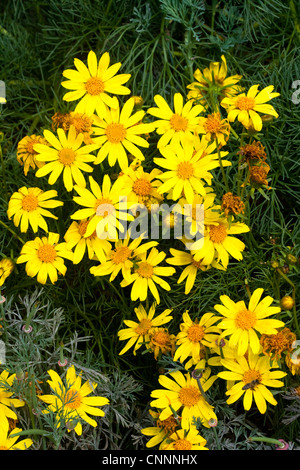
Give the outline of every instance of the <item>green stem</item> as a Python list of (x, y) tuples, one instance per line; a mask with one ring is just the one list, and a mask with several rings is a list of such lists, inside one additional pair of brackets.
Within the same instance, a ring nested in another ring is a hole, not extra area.
[(272, 438), (264, 437), (250, 437), (249, 436), (248, 441), (266, 442), (267, 443), (278, 445), (280, 447), (284, 447), (284, 444), (280, 441), (276, 439)]
[(216, 142), (218, 156), (219, 160), (219, 164), (221, 169), (222, 175), (226, 190), (226, 192), (229, 192), (229, 187), (227, 179), (222, 162), (222, 160), (219, 145), (217, 137), (215, 140)]
[(18, 239), (22, 244), (25, 244), (25, 241), (19, 236), (6, 224), (2, 221), (0, 219), (0, 224), (3, 226), (12, 233), (14, 237)]

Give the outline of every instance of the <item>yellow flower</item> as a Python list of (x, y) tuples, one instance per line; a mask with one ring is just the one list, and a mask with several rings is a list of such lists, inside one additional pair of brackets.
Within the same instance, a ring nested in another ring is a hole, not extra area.
[(216, 112), (211, 114), (206, 117), (201, 117), (199, 118), (197, 131), (201, 134), (205, 134), (206, 139), (210, 142), (215, 141), (218, 146), (225, 146), (229, 138), (230, 130), (230, 125), (227, 119), (221, 119), (221, 116), (219, 112)]
[(94, 116), (93, 133), (93, 140), (100, 148), (94, 164), (100, 164), (107, 156), (110, 167), (114, 166), (117, 160), (121, 169), (124, 170), (128, 167), (128, 160), (127, 151), (136, 158), (141, 161), (145, 158), (139, 147), (148, 148), (149, 144), (141, 135), (151, 132), (154, 128), (152, 124), (142, 123), (145, 112), (140, 110), (132, 114), (135, 102), (133, 98), (128, 99), (120, 111), (119, 100), (114, 96), (115, 105), (110, 110), (106, 105), (105, 110), (100, 117)]
[(2, 258), (0, 262), (0, 285), (1, 287), (12, 272), (14, 268), (14, 262), (9, 258)]
[(33, 277), (37, 276), (37, 281), (44, 285), (49, 277), (51, 282), (54, 283), (58, 280), (58, 272), (63, 275), (65, 275), (67, 269), (64, 263), (63, 257), (72, 260), (73, 254), (67, 247), (65, 242), (59, 244), (59, 234), (49, 232), (47, 237), (37, 237), (33, 240), (26, 242), (23, 246), (20, 255), (17, 260), (18, 264), (26, 262), (26, 272), (28, 276)]
[(210, 450), (205, 446), (207, 442), (199, 433), (196, 427), (192, 427), (188, 430), (184, 429), (179, 429), (171, 435), (161, 444), (160, 450), (184, 451), (195, 450)]
[(237, 356), (235, 360), (221, 359), (221, 364), (229, 371), (224, 371), (217, 374), (220, 378), (236, 382), (226, 393), (229, 397), (226, 403), (231, 404), (235, 402), (243, 395), (243, 406), (246, 411), (250, 410), (254, 399), (258, 409), (261, 414), (265, 413), (267, 408), (266, 401), (273, 405), (277, 405), (277, 402), (268, 387), (276, 388), (284, 386), (284, 382), (277, 380), (286, 376), (286, 373), (280, 370), (271, 371), (272, 366), (268, 357), (255, 354), (249, 349), (247, 357), (241, 356)]
[(57, 197), (57, 191), (54, 190), (44, 191), (38, 188), (32, 188), (22, 187), (12, 195), (9, 201), (7, 213), (9, 219), (13, 218), (14, 226), (20, 226), (21, 232), (27, 232), (29, 224), (35, 233), (37, 232), (39, 227), (48, 233), (48, 226), (44, 217), (49, 217), (57, 220), (58, 218), (51, 213), (48, 209), (56, 208), (63, 205), (63, 202), (51, 199)]
[(97, 396), (87, 396), (96, 390), (98, 383), (87, 381), (83, 384), (81, 374), (77, 375), (74, 365), (67, 369), (65, 383), (64, 383), (59, 375), (53, 370), (48, 370), (51, 380), (47, 381), (51, 388), (52, 394), (46, 395), (39, 395), (39, 399), (48, 404), (47, 409), (42, 411), (45, 413), (51, 412), (56, 414), (57, 426), (60, 427), (62, 418), (68, 425), (73, 425), (77, 435), (82, 435), (82, 422), (85, 422), (94, 427), (97, 427), (97, 421), (91, 418), (89, 415), (104, 417), (105, 413), (100, 407), (110, 404), (108, 398)]
[(188, 203), (192, 204), (195, 194), (206, 195), (204, 184), (201, 180), (205, 180), (209, 186), (212, 179), (211, 170), (219, 166), (219, 161), (213, 159), (210, 155), (202, 156), (203, 151), (194, 151), (192, 140), (186, 140), (183, 146), (179, 144), (175, 146), (171, 145), (159, 149), (164, 158), (155, 158), (153, 162), (167, 170), (158, 177), (165, 182), (157, 189), (160, 194), (169, 192), (172, 189), (172, 199), (175, 201), (184, 195)]
[(152, 241), (142, 244), (144, 238), (140, 237), (130, 240), (130, 230), (124, 238), (115, 241), (115, 247), (110, 249), (106, 254), (105, 260), (98, 265), (90, 268), (90, 272), (95, 276), (101, 276), (110, 275), (109, 281), (112, 282), (121, 271), (123, 278), (130, 282), (132, 270), (134, 266), (135, 261), (141, 254), (146, 252), (150, 248), (157, 245), (159, 242)]
[(15, 379), (15, 374), (9, 375), (9, 372), (7, 370), (3, 370), (0, 375), (0, 410), (1, 424), (5, 425), (8, 424), (8, 418), (12, 419), (17, 420), (18, 418), (16, 414), (13, 410), (20, 407), (25, 406), (25, 401), (13, 398), (12, 397), (13, 393), (12, 388), (13, 383)]
[(159, 305), (160, 302), (160, 296), (156, 284), (157, 284), (163, 289), (167, 291), (171, 290), (170, 285), (160, 276), (171, 276), (175, 273), (175, 269), (171, 267), (164, 267), (158, 266), (164, 259), (167, 253), (159, 252), (156, 248), (152, 248), (149, 254), (145, 253), (141, 253), (139, 257), (141, 259), (136, 261), (136, 266), (133, 273), (131, 275), (131, 280), (123, 280), (121, 283), (121, 287), (125, 287), (132, 284), (131, 295), (131, 299), (134, 301), (138, 299), (142, 301), (146, 300), (148, 293), (148, 288)]
[(131, 166), (119, 177), (123, 179), (124, 187), (130, 188), (127, 197), (129, 202), (146, 205), (151, 199), (151, 197), (158, 197), (162, 198), (162, 196), (158, 195), (158, 188), (161, 183), (158, 178), (162, 172), (157, 168), (152, 169), (150, 173), (146, 172), (141, 165), (136, 168), (134, 168)]
[(96, 111), (100, 118), (105, 111), (105, 104), (112, 107), (116, 104), (109, 94), (125, 95), (130, 94), (130, 90), (122, 85), (129, 80), (131, 74), (122, 74), (116, 75), (122, 64), (116, 63), (110, 66), (110, 56), (107, 51), (101, 56), (98, 63), (97, 57), (94, 51), (90, 51), (87, 58), (87, 66), (78, 58), (74, 58), (74, 64), (77, 70), (68, 69), (63, 72), (63, 76), (69, 80), (61, 82), (63, 87), (72, 91), (66, 93), (63, 97), (64, 100), (69, 102), (73, 101), (80, 100), (75, 109), (76, 112), (84, 113), (91, 115)]
[(84, 208), (76, 211), (70, 218), (78, 221), (89, 217), (89, 220), (84, 237), (88, 237), (93, 234), (95, 230), (99, 238), (118, 239), (117, 229), (124, 233), (124, 228), (121, 221), (133, 220), (133, 216), (127, 212), (127, 201), (125, 201), (127, 194), (123, 186), (123, 182), (121, 178), (117, 179), (112, 185), (109, 175), (105, 173), (102, 183), (102, 189), (93, 177), (89, 177), (90, 190), (79, 186), (73, 187), (80, 196), (74, 196), (73, 200)]
[(44, 137), (33, 134), (34, 135), (26, 136), (18, 143), (17, 150), (17, 159), (20, 164), (24, 166), (24, 173), (26, 177), (30, 167), (34, 169), (37, 167), (40, 168), (44, 165), (44, 163), (36, 160), (37, 151), (34, 149), (34, 145), (38, 143), (45, 145), (49, 145), (47, 141)]
[(17, 427), (10, 431), (9, 426), (8, 420), (2, 420), (0, 424), (0, 450), (25, 450), (29, 448), (34, 442), (29, 438), (24, 439), (17, 442), (19, 438), (18, 433), (22, 431), (22, 429)]
[(256, 332), (260, 334), (277, 334), (277, 329), (286, 325), (280, 320), (267, 318), (280, 312), (280, 307), (271, 306), (274, 300), (271, 296), (267, 296), (261, 300), (261, 297), (264, 291), (262, 288), (257, 288), (252, 294), (247, 307), (244, 301), (234, 302), (226, 295), (219, 296), (223, 305), (219, 304), (214, 306), (215, 310), (224, 317), (218, 325), (223, 331), (222, 336), (230, 336), (229, 341), (229, 346), (233, 348), (237, 345), (237, 354), (241, 355), (245, 354), (249, 345), (254, 354), (258, 354), (260, 347), (259, 337)]
[[(190, 373), (183, 374), (181, 371), (170, 372), (168, 377), (165, 375), (160, 375), (158, 380), (163, 389), (159, 389), (151, 391), (151, 397), (155, 399), (150, 402), (150, 406), (161, 410), (159, 417), (160, 421), (168, 418), (173, 414), (173, 410), (181, 415), (181, 425), (183, 429), (189, 429), (195, 424), (195, 420), (200, 419), (202, 424), (207, 428), (209, 419), (217, 419), (212, 405), (208, 403), (200, 390), (196, 379), (192, 377)], [(210, 369), (206, 368), (200, 379), (201, 387), (204, 393), (209, 389), (217, 378), (217, 376), (210, 376)]]
[(122, 355), (134, 345), (133, 354), (136, 355), (136, 351), (144, 344), (148, 350), (149, 336), (149, 331), (154, 327), (158, 327), (167, 323), (174, 318), (170, 315), (172, 311), (171, 309), (165, 309), (162, 313), (155, 317), (156, 306), (154, 302), (150, 308), (148, 314), (142, 305), (134, 309), (138, 322), (130, 320), (124, 320), (123, 322), (129, 328), (118, 330), (118, 336), (120, 341), (128, 340), (127, 344), (124, 347), (119, 354)]
[(184, 104), (183, 97), (179, 92), (174, 95), (174, 113), (163, 97), (159, 95), (155, 95), (154, 100), (158, 107), (156, 108), (149, 108), (148, 113), (160, 119), (154, 122), (157, 134), (162, 135), (157, 144), (158, 148), (163, 147), (172, 142), (176, 145), (180, 144), (187, 137), (192, 139), (198, 123), (198, 116), (204, 108), (200, 105), (193, 106), (191, 100)]
[(77, 135), (75, 128), (72, 124), (67, 135), (61, 127), (57, 129), (58, 138), (49, 130), (44, 130), (44, 135), (51, 147), (41, 144), (35, 144), (34, 149), (39, 153), (36, 157), (37, 161), (42, 161), (46, 163), (43, 167), (37, 170), (36, 177), (42, 177), (50, 173), (48, 181), (50, 185), (54, 184), (63, 172), (63, 180), (65, 188), (70, 192), (73, 188), (74, 182), (78, 185), (84, 187), (87, 185), (84, 177), (81, 171), (92, 172), (93, 168), (86, 162), (94, 162), (95, 157), (89, 153), (99, 147), (95, 144), (85, 145), (81, 146), (84, 136), (82, 133)]
[(227, 110), (229, 122), (233, 122), (237, 117), (244, 127), (248, 128), (251, 123), (256, 131), (260, 131), (262, 128), (262, 120), (259, 114), (260, 113), (273, 116), (277, 118), (278, 114), (271, 104), (265, 104), (272, 99), (281, 95), (273, 92), (274, 86), (271, 85), (258, 92), (259, 85), (252, 85), (246, 94), (242, 93), (234, 97), (230, 97), (222, 99), (221, 105)]
[(196, 241), (190, 245), (191, 250), (195, 251), (194, 257), (196, 261), (202, 260), (202, 263), (206, 265), (212, 264), (214, 260), (222, 265), (226, 270), (229, 262), (229, 255), (239, 261), (243, 259), (242, 253), (245, 249), (245, 245), (243, 242), (233, 235), (244, 233), (250, 230), (246, 224), (239, 222), (233, 222), (229, 225), (229, 220), (220, 218), (218, 223), (205, 226), (204, 238)]
[(98, 238), (95, 231), (89, 237), (85, 237), (86, 230), (89, 223), (89, 219), (84, 219), (79, 222), (73, 221), (64, 236), (68, 249), (72, 250), (75, 247), (73, 259), (73, 264), (78, 264), (83, 258), (86, 251), (87, 251), (89, 259), (94, 259), (95, 257), (101, 262), (106, 262), (106, 256), (109, 252), (111, 248), (111, 244), (107, 240)]
[(227, 64), (225, 56), (221, 55), (221, 62), (211, 62), (208, 68), (205, 68), (202, 73), (198, 68), (194, 74), (195, 82), (193, 82), (186, 87), (190, 90), (187, 96), (188, 99), (206, 106), (209, 104), (209, 96), (208, 92), (211, 87), (220, 101), (225, 97), (234, 95), (240, 91), (240, 87), (236, 85), (242, 77), (241, 75), (235, 75), (227, 77)]
[(217, 326), (213, 326), (220, 318), (212, 313), (207, 313), (201, 316), (200, 321), (197, 317), (194, 322), (190, 316), (188, 311), (185, 311), (182, 317), (183, 323), (180, 324), (180, 331), (176, 337), (176, 345), (177, 347), (174, 356), (174, 361), (178, 360), (182, 363), (189, 357), (191, 357), (186, 367), (189, 368), (199, 362), (201, 358), (201, 353), (205, 347), (210, 347), (211, 343), (217, 339), (221, 330)]

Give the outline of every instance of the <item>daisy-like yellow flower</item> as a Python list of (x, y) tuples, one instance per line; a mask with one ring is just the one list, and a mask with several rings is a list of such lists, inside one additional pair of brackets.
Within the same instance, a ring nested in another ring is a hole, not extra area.
[[(160, 375), (158, 380), (163, 389), (159, 389), (151, 391), (151, 397), (155, 399), (150, 403), (150, 406), (161, 410), (159, 417), (160, 421), (166, 419), (173, 415), (173, 411), (180, 413), (181, 419), (181, 425), (183, 429), (189, 429), (195, 424), (195, 420), (200, 419), (202, 424), (207, 428), (209, 419), (217, 419), (212, 405), (207, 402), (198, 385), (197, 380), (189, 372), (184, 374), (180, 371), (170, 372), (169, 377), (164, 375)], [(211, 387), (217, 378), (217, 376), (210, 376), (211, 372), (209, 368), (206, 368), (200, 379), (201, 387), (204, 393)]]
[(205, 134), (206, 139), (210, 142), (212, 141), (216, 141), (217, 145), (221, 147), (225, 146), (229, 138), (230, 130), (230, 125), (227, 119), (222, 119), (219, 111), (214, 113), (210, 114), (206, 117), (199, 117), (197, 132), (201, 134)]
[(262, 347), (262, 352), (266, 355), (271, 359), (279, 360), (282, 354), (286, 355), (292, 353), (295, 344), (296, 338), (296, 334), (292, 332), (289, 328), (285, 327), (284, 329), (278, 330), (276, 334), (263, 334), (260, 339), (260, 343)]
[(151, 426), (141, 429), (141, 433), (146, 436), (152, 436), (146, 444), (146, 447), (149, 448), (154, 447), (159, 445), (159, 450), (161, 450), (161, 445), (169, 436), (173, 434), (178, 427), (178, 423), (173, 415), (163, 421), (159, 419), (159, 413), (153, 410), (149, 410), (149, 413), (155, 421), (154, 426)]
[(96, 389), (98, 384), (88, 380), (82, 384), (82, 378), (81, 374), (77, 374), (73, 365), (66, 370), (65, 384), (55, 370), (48, 370), (51, 380), (47, 380), (53, 394), (45, 395), (39, 395), (39, 399), (49, 405), (47, 409), (42, 412), (47, 413), (52, 412), (56, 414), (58, 428), (62, 419), (69, 425), (75, 425), (74, 429), (77, 435), (82, 435), (82, 422), (85, 422), (94, 427), (97, 427), (97, 421), (93, 419), (88, 415), (104, 417), (105, 412), (99, 408), (109, 404), (108, 398), (97, 396), (89, 396)]
[[(181, 197), (184, 196), (189, 204), (192, 204), (195, 194), (205, 195), (206, 191), (202, 179), (210, 186), (212, 179), (210, 171), (219, 166), (219, 161), (213, 159), (210, 155), (202, 156), (202, 150), (195, 152), (192, 140), (185, 140), (183, 147), (181, 144), (164, 147), (159, 150), (164, 158), (154, 158), (154, 163), (166, 169), (159, 177), (164, 182), (158, 189), (159, 194), (166, 193), (172, 190), (172, 199), (175, 201)], [(231, 165), (231, 163), (223, 161), (223, 166)]]
[(191, 357), (186, 367), (189, 368), (199, 362), (201, 358), (201, 353), (205, 347), (210, 347), (211, 343), (217, 339), (221, 330), (214, 324), (219, 320), (219, 317), (211, 313), (206, 313), (199, 319), (192, 320), (188, 311), (185, 311), (182, 316), (183, 323), (180, 324), (180, 331), (176, 337), (176, 345), (177, 347), (174, 356), (174, 361), (178, 360), (183, 363), (187, 358)]
[(237, 356), (235, 360), (221, 359), (221, 364), (229, 371), (222, 371), (217, 376), (226, 380), (234, 381), (235, 383), (226, 393), (229, 397), (226, 403), (231, 404), (240, 399), (243, 395), (243, 406), (246, 411), (250, 410), (254, 400), (260, 413), (265, 414), (267, 407), (266, 403), (268, 402), (273, 405), (277, 405), (277, 402), (268, 387), (277, 388), (284, 386), (284, 382), (279, 380), (288, 374), (280, 370), (273, 370), (269, 358), (258, 354), (254, 354), (250, 348), (247, 355), (247, 360), (245, 356)]
[(243, 76), (239, 75), (234, 75), (227, 77), (227, 64), (225, 56), (221, 55), (221, 62), (211, 62), (209, 67), (205, 68), (202, 73), (198, 68), (194, 73), (194, 77), (196, 81), (191, 83), (187, 87), (189, 91), (187, 97), (188, 99), (206, 106), (209, 104), (209, 90), (213, 88), (214, 93), (218, 98), (219, 101), (228, 96), (232, 96), (239, 92), (241, 88), (237, 84)]
[(171, 435), (163, 442), (161, 446), (161, 450), (165, 451), (166, 450), (176, 451), (195, 450), (210, 450), (205, 446), (207, 442), (199, 433), (196, 427), (192, 427), (188, 430), (184, 429), (179, 429)]
[(276, 319), (267, 318), (273, 315), (277, 314), (281, 311), (280, 307), (272, 306), (274, 300), (271, 296), (267, 296), (261, 299), (264, 289), (258, 287), (252, 294), (247, 307), (244, 301), (233, 302), (226, 294), (219, 297), (222, 303), (214, 306), (215, 310), (224, 317), (217, 326), (223, 330), (222, 337), (230, 336), (229, 341), (229, 346), (233, 348), (237, 345), (237, 354), (241, 355), (245, 354), (249, 346), (255, 355), (259, 353), (260, 345), (258, 334), (277, 334), (277, 329), (285, 326), (284, 322)]
[(16, 414), (13, 410), (21, 407), (25, 405), (25, 403), (23, 400), (12, 398), (13, 392), (11, 389), (16, 376), (16, 374), (9, 375), (9, 373), (7, 370), (3, 370), (0, 375), (0, 419), (1, 417), (0, 425), (8, 425), (8, 418), (15, 420), (19, 419)]
[(99, 147), (96, 144), (82, 145), (84, 137), (83, 133), (77, 134), (75, 128), (72, 124), (67, 134), (61, 127), (57, 129), (57, 137), (49, 130), (44, 130), (44, 136), (52, 147), (41, 144), (35, 144), (34, 148), (38, 153), (35, 160), (44, 162), (45, 164), (42, 168), (38, 169), (35, 175), (39, 178), (49, 174), (48, 183), (52, 186), (62, 173), (64, 185), (68, 192), (72, 191), (75, 182), (79, 186), (86, 187), (86, 182), (82, 172), (92, 172), (93, 168), (86, 162), (94, 162), (96, 156), (89, 154)]
[(82, 260), (84, 256), (87, 250), (89, 260), (96, 258), (101, 262), (106, 262), (106, 257), (111, 249), (111, 245), (108, 240), (98, 238), (95, 230), (89, 237), (85, 237), (86, 230), (89, 223), (89, 219), (84, 219), (78, 222), (73, 221), (64, 236), (68, 249), (72, 250), (75, 246), (73, 260), (73, 264), (78, 264)]
[(14, 262), (9, 258), (2, 258), (0, 262), (0, 286), (2, 286), (7, 278), (9, 277), (12, 272), (14, 268)]
[(136, 351), (144, 344), (148, 349), (149, 337), (149, 330), (154, 327), (158, 327), (167, 323), (174, 318), (170, 315), (173, 309), (166, 309), (159, 315), (155, 316), (156, 306), (154, 302), (149, 309), (148, 314), (141, 303), (137, 308), (134, 309), (138, 322), (130, 320), (123, 320), (124, 324), (129, 328), (118, 330), (118, 337), (120, 341), (128, 340), (126, 344), (119, 354), (121, 355), (128, 351), (132, 347), (134, 346), (133, 350), (133, 354), (136, 355)]
[(158, 108), (153, 107), (148, 109), (149, 114), (158, 118), (160, 118), (153, 123), (157, 133), (161, 136), (157, 144), (158, 148), (163, 147), (172, 142), (177, 145), (187, 138), (192, 139), (198, 123), (199, 114), (205, 109), (200, 105), (193, 106), (192, 101), (189, 101), (184, 104), (183, 96), (179, 93), (176, 93), (173, 98), (174, 106), (174, 112), (170, 107), (164, 98), (159, 95), (155, 95), (154, 100)]
[(204, 232), (204, 239), (198, 240), (191, 244), (191, 250), (195, 250), (195, 260), (197, 261), (202, 260), (202, 263), (209, 266), (214, 260), (222, 265), (227, 270), (230, 256), (239, 261), (243, 259), (242, 253), (245, 248), (245, 244), (239, 239), (233, 235), (249, 232), (250, 228), (245, 224), (240, 222), (232, 222), (230, 225), (226, 218), (220, 218), (218, 223), (207, 225)]
[(111, 167), (117, 162), (123, 171), (128, 167), (128, 152), (142, 162), (145, 158), (139, 147), (148, 148), (150, 143), (140, 135), (151, 133), (154, 129), (153, 124), (145, 123), (141, 122), (146, 112), (142, 110), (133, 113), (135, 103), (133, 98), (129, 98), (120, 110), (119, 100), (114, 96), (115, 105), (111, 108), (105, 107), (105, 111), (99, 117), (95, 115), (93, 126), (93, 140), (101, 148), (98, 152), (95, 164), (101, 163), (108, 156), (108, 162)]
[(11, 432), (9, 429), (9, 425), (8, 420), (2, 420), (0, 424), (0, 450), (25, 450), (31, 447), (33, 441), (29, 438), (24, 439), (18, 441), (20, 436), (16, 435), (23, 430), (20, 428), (14, 428)]
[(48, 209), (56, 208), (63, 205), (63, 202), (52, 199), (57, 197), (57, 191), (55, 190), (44, 191), (38, 188), (28, 188), (24, 186), (14, 193), (9, 200), (7, 214), (9, 219), (13, 218), (14, 226), (20, 226), (21, 232), (27, 232), (29, 224), (35, 234), (40, 226), (46, 233), (48, 230), (48, 226), (44, 217), (49, 217), (57, 220), (58, 218), (51, 213)]
[(146, 206), (149, 201), (151, 201), (151, 198), (156, 197), (162, 199), (162, 197), (158, 192), (158, 188), (161, 183), (159, 179), (160, 174), (162, 173), (161, 170), (155, 168), (150, 171), (150, 173), (146, 172), (140, 164), (136, 169), (131, 166), (119, 177), (123, 179), (124, 187), (129, 187), (130, 189), (127, 196), (128, 201), (138, 204), (143, 204)]
[(41, 168), (45, 163), (36, 160), (37, 151), (34, 149), (34, 145), (38, 143), (45, 145), (49, 145), (47, 141), (44, 137), (33, 134), (34, 135), (26, 136), (17, 144), (17, 161), (22, 165), (24, 165), (24, 172), (25, 176), (27, 176), (29, 169)]
[(160, 302), (160, 296), (156, 284), (157, 284), (163, 289), (167, 291), (171, 290), (170, 285), (160, 276), (171, 276), (175, 273), (175, 269), (171, 267), (157, 266), (163, 261), (167, 254), (163, 252), (159, 252), (157, 248), (152, 248), (149, 254), (147, 253), (141, 253), (138, 260), (136, 260), (136, 265), (134, 271), (131, 275), (131, 280), (122, 280), (121, 287), (125, 287), (132, 284), (131, 293), (131, 298), (133, 301), (140, 299), (141, 302), (147, 299), (148, 292), (148, 288), (159, 305)]
[(90, 51), (87, 58), (87, 66), (78, 58), (74, 58), (74, 64), (77, 70), (68, 69), (63, 72), (63, 76), (68, 80), (61, 83), (63, 87), (69, 90), (73, 90), (66, 93), (62, 98), (68, 102), (80, 100), (75, 109), (76, 112), (85, 113), (90, 116), (96, 111), (99, 117), (105, 112), (105, 104), (111, 107), (115, 106), (115, 102), (109, 94), (120, 95), (126, 95), (130, 94), (130, 89), (122, 85), (130, 79), (131, 74), (122, 74), (116, 75), (122, 65), (120, 62), (110, 65), (110, 56), (107, 51), (101, 56), (98, 63), (97, 57), (94, 51)]
[(131, 275), (135, 261), (140, 255), (158, 244), (158, 242), (154, 241), (143, 243), (143, 238), (139, 237), (131, 240), (130, 235), (130, 231), (128, 231), (125, 238), (116, 239), (114, 248), (111, 247), (109, 251), (106, 255), (106, 259), (97, 266), (90, 267), (90, 272), (95, 276), (101, 276), (110, 275), (109, 281), (112, 282), (121, 271), (123, 278), (130, 282), (131, 280)]
[(59, 243), (59, 234), (55, 233), (49, 232), (47, 237), (38, 237), (25, 243), (22, 248), (20, 255), (17, 260), (17, 264), (26, 263), (25, 269), (28, 276), (33, 277), (37, 276), (37, 281), (42, 284), (46, 284), (48, 276), (53, 284), (58, 280), (58, 273), (65, 275), (67, 269), (64, 263), (63, 257), (72, 261), (73, 255), (72, 251), (67, 248), (67, 244), (65, 242)]
[(227, 97), (222, 100), (221, 105), (226, 109), (228, 114), (227, 117), (229, 122), (233, 122), (237, 117), (239, 122), (247, 129), (251, 124), (256, 131), (260, 131), (263, 125), (260, 113), (273, 116), (277, 119), (278, 114), (272, 105), (266, 103), (276, 97), (280, 96), (280, 94), (273, 92), (274, 86), (270, 85), (259, 92), (259, 85), (252, 85), (246, 94), (242, 93), (234, 97)]
[(126, 231), (121, 221), (133, 220), (133, 216), (128, 213), (127, 194), (126, 188), (123, 187), (123, 181), (120, 177), (112, 184), (109, 174), (105, 174), (102, 182), (102, 187), (95, 181), (93, 177), (89, 176), (90, 190), (79, 186), (74, 187), (79, 196), (74, 196), (73, 200), (84, 208), (76, 211), (71, 217), (71, 219), (80, 220), (87, 218), (90, 220), (85, 231), (84, 237), (88, 237), (96, 231), (98, 238), (102, 238), (118, 239), (117, 229), (122, 232)]

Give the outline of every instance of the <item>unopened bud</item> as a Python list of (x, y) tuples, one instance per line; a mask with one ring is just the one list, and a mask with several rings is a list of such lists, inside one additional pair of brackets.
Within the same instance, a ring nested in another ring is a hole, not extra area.
[(282, 309), (287, 310), (291, 310), (294, 306), (294, 299), (290, 296), (285, 296), (281, 298), (280, 304)]
[(20, 366), (17, 366), (16, 369), (16, 377), (18, 381), (19, 379), (19, 381), (24, 379), (25, 375), (23, 370), (22, 370)]

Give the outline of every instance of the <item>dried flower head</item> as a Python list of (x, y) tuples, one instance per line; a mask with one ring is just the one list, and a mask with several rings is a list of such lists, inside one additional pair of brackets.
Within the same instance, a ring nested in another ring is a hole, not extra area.
[(239, 196), (235, 196), (230, 192), (225, 193), (222, 198), (221, 210), (224, 211), (226, 217), (231, 214), (243, 214), (245, 210), (245, 205)]
[(289, 328), (285, 327), (280, 331), (276, 334), (269, 334), (271, 335), (263, 334), (260, 339), (260, 342), (262, 346), (264, 354), (271, 358), (275, 358), (276, 360), (280, 358), (282, 353), (290, 353), (293, 349), (293, 344), (296, 339), (296, 335), (292, 332), (291, 332)]

